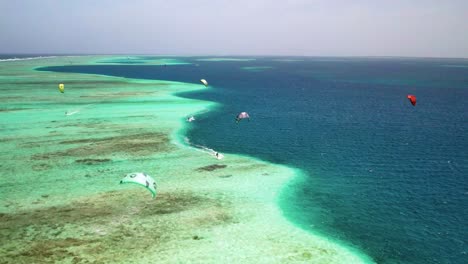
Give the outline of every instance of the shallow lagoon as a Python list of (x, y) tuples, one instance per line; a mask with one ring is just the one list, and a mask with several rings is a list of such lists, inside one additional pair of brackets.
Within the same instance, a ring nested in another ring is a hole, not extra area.
[[(186, 115), (217, 108), (216, 104), (199, 100), (182, 99), (171, 94), (202, 89), (201, 85), (172, 82), (141, 80), (93, 75), (34, 71), (38, 67), (76, 64), (85, 65), (108, 57), (58, 57), (35, 60), (0, 62), (1, 79), (0, 83), (2, 107), (0, 114), (1, 127), (0, 228), (0, 262), (83, 262), (90, 261), (118, 263), (181, 262), (216, 263), (222, 262), (263, 263), (353, 263), (362, 261), (356, 254), (325, 239), (298, 229), (283, 217), (276, 203), (281, 188), (298, 172), (286, 167), (277, 166), (247, 157), (229, 154), (221, 161), (186, 145), (183, 140)], [(134, 171), (143, 171), (155, 177), (160, 189), (156, 199), (151, 199), (151, 194), (142, 188), (117, 184), (125, 174)], [(65, 94), (58, 93), (57, 83), (65, 83)]]

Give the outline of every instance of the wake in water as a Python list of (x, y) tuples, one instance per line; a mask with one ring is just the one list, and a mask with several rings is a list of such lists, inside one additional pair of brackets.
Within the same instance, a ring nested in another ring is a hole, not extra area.
[(219, 160), (224, 158), (224, 155), (218, 152), (213, 149), (209, 148), (205, 146), (192, 143), (190, 141), (188, 137), (185, 137), (184, 140), (185, 143), (195, 148), (195, 150), (208, 154), (213, 157), (219, 159)]
[(80, 108), (74, 109), (70, 111), (65, 112), (66, 117), (67, 116), (70, 116), (80, 112), (85, 109), (91, 107), (91, 106), (97, 104), (95, 103), (91, 104), (89, 104), (84, 106)]
[(67, 112), (64, 114), (68, 116), (73, 115), (79, 112), (80, 111), (70, 111), (72, 112)]

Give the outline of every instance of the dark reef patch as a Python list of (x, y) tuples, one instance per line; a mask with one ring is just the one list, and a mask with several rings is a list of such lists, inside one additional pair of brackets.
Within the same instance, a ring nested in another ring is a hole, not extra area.
[(79, 159), (74, 161), (77, 163), (88, 165), (93, 165), (102, 163), (111, 161), (111, 159)]
[(195, 170), (199, 171), (213, 171), (218, 169), (222, 169), (227, 167), (227, 165), (223, 165), (213, 164), (214, 165), (203, 166), (205, 167), (200, 167)]
[(0, 112), (13, 112), (17, 111), (30, 110), (29, 108), (0, 108)]
[(44, 163), (39, 163), (41, 164), (36, 164), (32, 166), (32, 169), (35, 171), (41, 171), (50, 169), (52, 166), (48, 164)]
[(0, 263), (4, 263), (85, 262), (113, 263), (132, 262), (135, 255), (144, 255), (147, 250), (158, 251), (168, 250), (175, 241), (195, 238), (187, 237), (187, 233), (225, 224), (233, 223), (233, 218), (230, 212), (229, 204), (204, 196), (197, 195), (191, 192), (185, 192), (159, 193), (156, 199), (149, 198), (149, 194), (143, 189), (133, 190), (127, 190), (110, 192), (81, 199), (62, 206), (56, 206), (27, 210), (20, 210), (14, 213), (0, 213)]
[(174, 147), (170, 145), (170, 140), (166, 133), (142, 133), (140, 134), (133, 134), (121, 136), (98, 138), (89, 138), (64, 141), (59, 142), (59, 144), (68, 145), (81, 145), (62, 151), (52, 152), (33, 155), (31, 159), (34, 160), (46, 160), (56, 158), (69, 156), (76, 157), (90, 157), (95, 156), (99, 157), (112, 155), (117, 153), (126, 154), (133, 156), (148, 156), (160, 152), (168, 152)]

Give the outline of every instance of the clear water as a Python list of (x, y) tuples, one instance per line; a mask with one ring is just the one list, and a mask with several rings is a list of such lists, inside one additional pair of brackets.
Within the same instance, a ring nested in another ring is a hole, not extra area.
[[(221, 152), (244, 153), (273, 162), (299, 167), (306, 176), (289, 185), (281, 198), (281, 204), (286, 216), (301, 226), (361, 249), (379, 263), (466, 263), (468, 256), (468, 124), (468, 60), (424, 59), (353, 59), (331, 58), (295, 58), (291, 61), (272, 58), (258, 58), (254, 61), (209, 62), (186, 58), (192, 65), (167, 66), (113, 65), (49, 67), (45, 70), (102, 74), (135, 78), (158, 79), (197, 83), (203, 77), (213, 87), (201, 93), (183, 94), (183, 96), (220, 102), (223, 106), (200, 116), (192, 123), (187, 135), (194, 144), (209, 146)], [(235, 123), (235, 115), (243, 110), (249, 112), (252, 121)], [(417, 95), (417, 104), (414, 108), (406, 98), (407, 93)]]

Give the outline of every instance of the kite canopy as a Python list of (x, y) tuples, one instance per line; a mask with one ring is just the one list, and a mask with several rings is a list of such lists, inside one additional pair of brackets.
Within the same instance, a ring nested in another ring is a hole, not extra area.
[(142, 186), (144, 187), (152, 193), (152, 195), (153, 199), (156, 195), (156, 190), (157, 186), (155, 180), (150, 176), (144, 173), (140, 172), (134, 172), (136, 173), (131, 173), (126, 175), (120, 182), (120, 184), (129, 183), (137, 184)]
[(251, 120), (248, 118), (250, 118), (248, 113), (246, 112), (242, 112), (238, 114), (236, 118), (236, 122), (238, 122), (242, 119), (246, 119)]
[(416, 97), (413, 95), (408, 95), (407, 97), (413, 106), (417, 105), (416, 104)]
[(204, 79), (201, 79), (200, 82), (205, 85), (206, 88), (208, 86), (208, 82)]
[(61, 93), (64, 93), (64, 84), (60, 83), (62, 84), (59, 84), (58, 88)]

